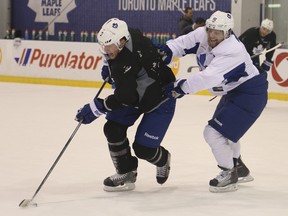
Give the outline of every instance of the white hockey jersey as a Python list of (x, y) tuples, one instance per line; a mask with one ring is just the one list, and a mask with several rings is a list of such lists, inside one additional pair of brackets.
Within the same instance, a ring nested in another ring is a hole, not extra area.
[(197, 57), (197, 61), (200, 71), (189, 76), (180, 88), (186, 93), (195, 93), (199, 91), (208, 89), (213, 95), (223, 95), (235, 88), (244, 82), (259, 74), (258, 69), (253, 64), (251, 59), (244, 46), (233, 33), (229, 38), (225, 39), (214, 48), (212, 49), (208, 44), (208, 40), (205, 27), (200, 27), (186, 35), (181, 36), (173, 40), (169, 40), (167, 44), (173, 53), (173, 57), (180, 57), (190, 53), (195, 53)]

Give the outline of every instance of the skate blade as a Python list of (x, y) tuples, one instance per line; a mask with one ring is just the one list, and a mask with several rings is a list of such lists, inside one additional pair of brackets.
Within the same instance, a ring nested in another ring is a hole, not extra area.
[(117, 192), (130, 191), (135, 189), (135, 184), (133, 183), (124, 183), (126, 184), (114, 187), (110, 186), (105, 186), (104, 184), (104, 191), (109, 192)]
[(239, 177), (238, 179), (238, 183), (243, 183), (250, 182), (254, 180), (254, 178), (249, 174), (248, 176), (244, 177)]
[(30, 199), (26, 199), (22, 200), (22, 201), (19, 205), (19, 207), (23, 208), (32, 207), (37, 207), (37, 203), (32, 203), (32, 200)]
[(235, 184), (231, 184), (224, 187), (217, 187), (211, 186), (209, 187), (209, 191), (213, 193), (220, 193), (231, 192), (236, 191), (238, 190), (238, 186), (235, 182)]

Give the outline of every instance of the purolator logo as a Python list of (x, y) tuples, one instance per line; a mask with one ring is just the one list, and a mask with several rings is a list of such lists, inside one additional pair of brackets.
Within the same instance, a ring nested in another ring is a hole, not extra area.
[(287, 65), (288, 61), (288, 53), (283, 52), (279, 54), (276, 57), (272, 66), (272, 75), (273, 79), (277, 82), (277, 84), (283, 87), (288, 87), (288, 78), (285, 78), (281, 77), (280, 72), (281, 69), (280, 68), (284, 69), (285, 72), (287, 72), (287, 66), (283, 68), (284, 67), (280, 67), (280, 64), (284, 64)]
[(89, 55), (84, 52), (80, 54), (73, 54), (70, 50), (66, 53), (46, 53), (41, 50), (37, 48), (33, 49), (29, 48), (25, 48), (22, 52), (21, 57), (15, 57), (16, 63), (22, 66), (37, 66), (43, 68), (48, 68), (52, 67), (57, 68), (78, 69), (91, 70), (96, 70), (98, 63), (102, 60), (102, 56), (97, 56)]

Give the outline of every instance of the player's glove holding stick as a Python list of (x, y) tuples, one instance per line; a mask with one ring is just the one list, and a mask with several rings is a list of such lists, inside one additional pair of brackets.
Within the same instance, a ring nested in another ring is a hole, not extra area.
[(186, 93), (181, 89), (182, 84), (187, 80), (185, 79), (180, 79), (182, 80), (177, 80), (179, 81), (169, 83), (164, 89), (164, 93), (167, 97), (172, 99), (179, 98), (183, 97)]

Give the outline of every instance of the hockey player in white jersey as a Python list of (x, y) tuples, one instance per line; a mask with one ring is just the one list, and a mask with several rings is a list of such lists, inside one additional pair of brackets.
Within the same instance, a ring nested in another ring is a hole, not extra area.
[(239, 140), (248, 130), (261, 114), (267, 102), (267, 93), (268, 83), (266, 79), (267, 73), (259, 73), (258, 69), (254, 66), (251, 59), (244, 46), (233, 32), (234, 22), (232, 15), (221, 11), (216, 11), (206, 22), (206, 27), (201, 27), (188, 34), (169, 41), (159, 50), (165, 53), (164, 57), (164, 61), (168, 64), (173, 57), (180, 57), (190, 53), (196, 54), (200, 72), (192, 74), (186, 79), (178, 80), (174, 84), (170, 84), (166, 87), (165, 91), (168, 97), (179, 98), (187, 94), (191, 94), (203, 90), (208, 89), (213, 95), (222, 95), (221, 99), (213, 115), (204, 130), (204, 138), (210, 147), (221, 171), (219, 175), (211, 180), (209, 184), (211, 192), (217, 192), (236, 191), (238, 188), (237, 183), (251, 181), (253, 180), (249, 170), (242, 161), (240, 155), (240, 144)]

